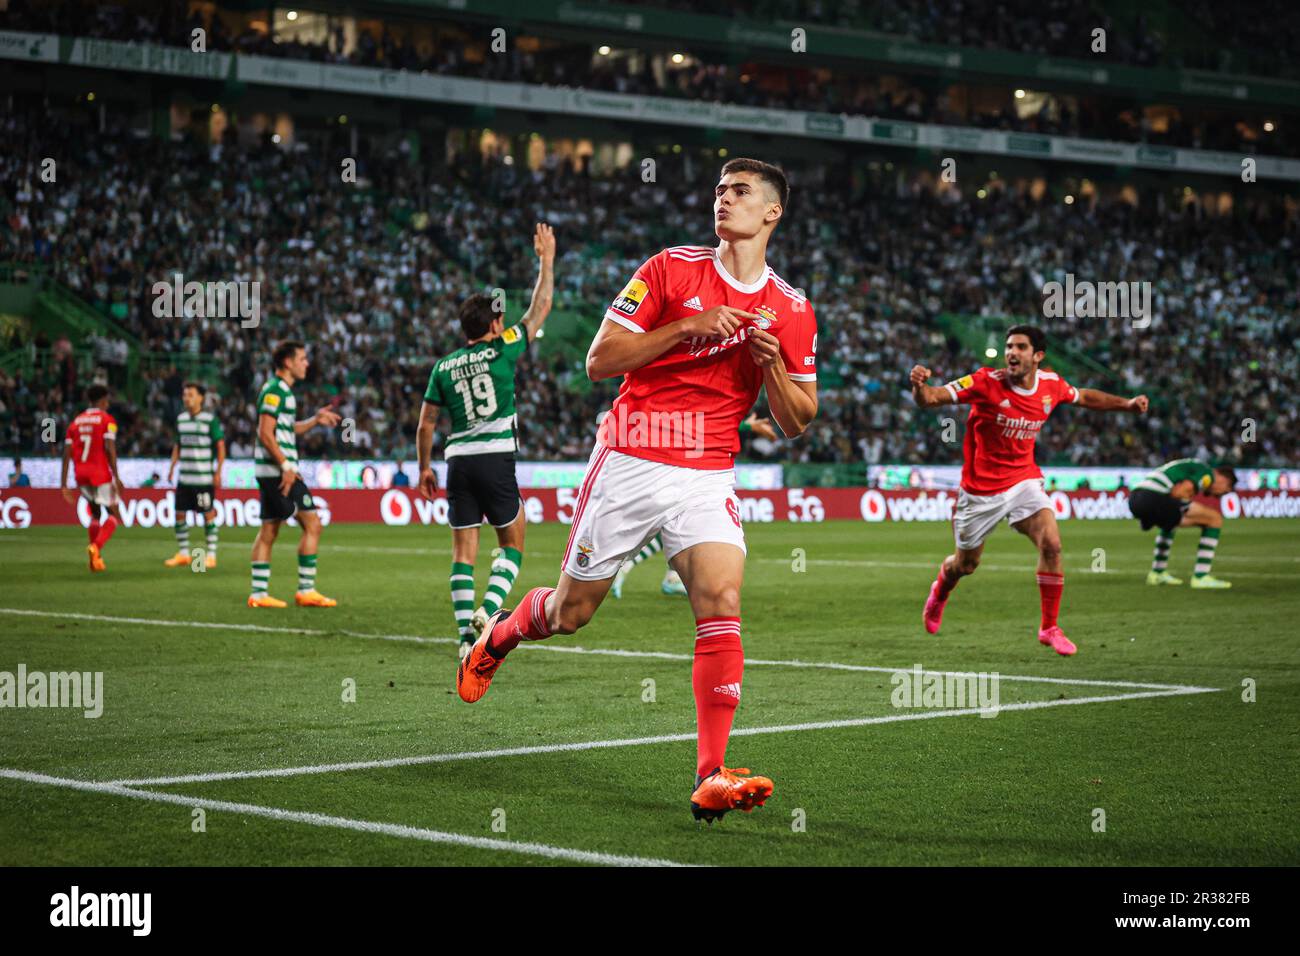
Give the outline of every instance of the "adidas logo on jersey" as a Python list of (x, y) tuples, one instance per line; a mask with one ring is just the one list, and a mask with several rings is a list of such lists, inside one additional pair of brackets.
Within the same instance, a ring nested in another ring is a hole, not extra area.
[(734, 698), (738, 701), (740, 698), (740, 692), (741, 684), (738, 682), (716, 686), (713, 690), (715, 693), (719, 693)]
[(1009, 399), (1004, 399), (999, 403), (999, 407), (1010, 408), (1012, 404)]
[(699, 311), (703, 311), (703, 307), (700, 299), (698, 296), (694, 296), (682, 303), (684, 307), (693, 309)]

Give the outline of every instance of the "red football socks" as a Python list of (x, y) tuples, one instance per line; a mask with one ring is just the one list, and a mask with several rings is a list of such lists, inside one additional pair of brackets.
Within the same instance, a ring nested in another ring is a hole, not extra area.
[(1041, 601), (1041, 629), (1045, 630), (1056, 625), (1063, 591), (1063, 574), (1048, 572), (1037, 572), (1037, 578)]
[(96, 519), (91, 521), (87, 529), (89, 543), (93, 543), (95, 542), (100, 530), (100, 522)]
[(956, 575), (949, 576), (945, 571), (944, 563), (941, 563), (936, 579), (939, 586), (938, 591), (938, 597), (945, 600), (951, 592), (956, 586), (960, 579), (960, 577)]
[(498, 621), (489, 638), (486, 648), (493, 657), (502, 658), (524, 640), (539, 640), (549, 637), (551, 633), (547, 623), (546, 610), (547, 599), (556, 591), (554, 587), (538, 587), (527, 592), (516, 608), (505, 619)]
[(697, 715), (697, 774), (703, 778), (722, 765), (735, 711), (739, 703), (744, 665), (744, 657), (740, 633), (741, 621), (740, 617), (711, 617), (697, 619), (697, 626), (692, 679)]
[(94, 541), (96, 546), (102, 549), (118, 527), (118, 522), (116, 518), (110, 515), (102, 525)]

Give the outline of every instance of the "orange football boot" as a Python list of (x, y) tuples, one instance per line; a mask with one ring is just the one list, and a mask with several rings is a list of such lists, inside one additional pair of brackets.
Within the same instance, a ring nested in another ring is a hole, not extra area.
[(247, 606), (251, 608), (283, 608), (287, 607), (287, 603), (271, 596), (268, 594), (265, 593), (256, 595), (250, 595), (247, 601)]
[(95, 543), (90, 543), (87, 547), (87, 551), (89, 558), (89, 565), (90, 571), (95, 573), (102, 572), (106, 569), (99, 547)]
[(314, 588), (308, 591), (300, 591), (295, 593), (295, 601), (298, 606), (307, 607), (333, 607), (337, 606), (337, 601), (321, 594)]
[(510, 613), (509, 609), (503, 608), (488, 618), (483, 627), (481, 635), (474, 643), (469, 653), (459, 661), (456, 678), (457, 691), (462, 700), (472, 704), (482, 698), (487, 691), (494, 676), (504, 659), (495, 657), (487, 651), (487, 643), (497, 622)]
[(186, 552), (182, 551), (178, 551), (174, 556), (164, 561), (164, 566), (171, 568), (181, 567), (189, 565), (190, 559)]
[(721, 766), (697, 785), (691, 797), (692, 814), (696, 820), (707, 820), (710, 824), (730, 810), (739, 810), (748, 814), (756, 807), (761, 807), (774, 791), (771, 779), (761, 776), (739, 776), (751, 774), (748, 768), (729, 769)]

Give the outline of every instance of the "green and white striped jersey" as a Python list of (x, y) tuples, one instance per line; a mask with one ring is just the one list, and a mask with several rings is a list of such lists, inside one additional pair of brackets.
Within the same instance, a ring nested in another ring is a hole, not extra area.
[(430, 375), (425, 401), (448, 410), (452, 421), (452, 428), (445, 445), (445, 457), (516, 451), (515, 367), (528, 345), (527, 331), (522, 325), (507, 328), (499, 338), (466, 346), (437, 361)]
[(212, 412), (202, 411), (195, 416), (183, 410), (177, 419), (177, 434), (176, 443), (179, 448), (179, 485), (192, 486), (210, 486), (214, 484), (216, 444), (225, 438), (221, 423)]
[[(276, 421), (275, 436), (281, 452), (288, 461), (296, 465), (298, 460), (294, 427), (296, 420), (296, 401), (290, 386), (278, 375), (273, 375), (260, 391), (257, 403), (258, 417), (264, 414), (273, 415)], [(281, 472), (259, 440), (255, 450), (255, 478), (279, 477)]]
[(1170, 494), (1174, 486), (1181, 481), (1188, 480), (1192, 482), (1197, 493), (1208, 491), (1213, 482), (1214, 477), (1212, 468), (1195, 459), (1185, 458), (1171, 461), (1151, 472), (1135, 485), (1134, 489), (1145, 489), (1164, 494)]

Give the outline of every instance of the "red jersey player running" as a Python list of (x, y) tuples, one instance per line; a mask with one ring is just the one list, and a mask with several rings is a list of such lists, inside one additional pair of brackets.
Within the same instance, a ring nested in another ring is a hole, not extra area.
[(984, 368), (938, 388), (926, 384), (931, 370), (917, 364), (911, 371), (910, 378), (915, 403), (924, 408), (956, 403), (972, 405), (965, 430), (962, 479), (953, 521), (957, 549), (942, 562), (922, 615), (927, 632), (938, 633), (947, 598), (962, 576), (973, 573), (979, 564), (984, 542), (1003, 518), (1032, 541), (1039, 551), (1037, 574), (1041, 604), (1040, 642), (1069, 657), (1078, 650), (1057, 624), (1063, 584), (1060, 537), (1054, 511), (1043, 487), (1042, 475), (1034, 461), (1034, 443), (1041, 428), (1055, 407), (1068, 402), (1094, 410), (1145, 413), (1149, 404), (1145, 394), (1128, 399), (1095, 390), (1073, 388), (1057, 373), (1040, 369), (1046, 349), (1046, 336), (1034, 326), (1018, 325), (1008, 330), (1005, 348), (1006, 369)]
[[(116, 445), (117, 422), (107, 410), (109, 405), (108, 389), (101, 385), (92, 385), (85, 391), (89, 406), (70, 423), (65, 440), (61, 481), (63, 497), (70, 503), (76, 502), (76, 494), (68, 485), (69, 464), (75, 464), (75, 480), (81, 495), (89, 502), (91, 519), (88, 528), (89, 543), (87, 549), (91, 572), (102, 572), (106, 568), (100, 552), (121, 522), (118, 501), (124, 487), (118, 475)], [(101, 508), (107, 510), (109, 517), (101, 524)]]
[(624, 560), (661, 533), (666, 558), (684, 581), (696, 621), (693, 684), (697, 717), (697, 774), (690, 804), (695, 818), (712, 820), (735, 808), (747, 812), (771, 796), (771, 780), (724, 767), (724, 757), (743, 677), (740, 604), (745, 552), (733, 467), (739, 424), (765, 386), (771, 413), (787, 437), (801, 434), (816, 415), (816, 321), (808, 301), (766, 265), (766, 246), (786, 207), (789, 189), (782, 170), (757, 160), (735, 159), (723, 166), (714, 201), (717, 248), (690, 245), (665, 249), (643, 264), (607, 311), (586, 359), (591, 380), (624, 376), (619, 393), (602, 423), (578, 497), (557, 588), (533, 588), (514, 611), (498, 610), (457, 672), (458, 694), (469, 703), (481, 698), (506, 654), (522, 641), (572, 633), (591, 620)]

